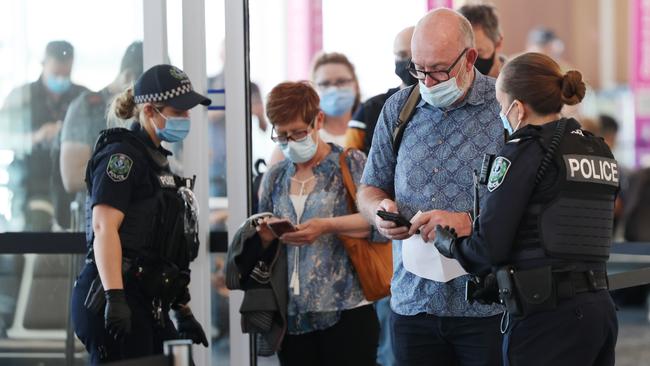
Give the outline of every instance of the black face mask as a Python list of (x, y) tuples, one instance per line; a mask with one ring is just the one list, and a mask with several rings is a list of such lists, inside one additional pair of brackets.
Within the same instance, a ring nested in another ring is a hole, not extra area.
[(410, 62), (407, 58), (407, 60), (395, 61), (395, 73), (402, 81), (405, 85), (409, 86), (417, 83), (419, 81), (410, 74), (408, 68)]
[(477, 58), (474, 65), (478, 71), (482, 73), (484, 75), (488, 75), (488, 74), (492, 67), (493, 66), (496, 55), (496, 51), (494, 51), (491, 57), (490, 57), (486, 59), (478, 57)]

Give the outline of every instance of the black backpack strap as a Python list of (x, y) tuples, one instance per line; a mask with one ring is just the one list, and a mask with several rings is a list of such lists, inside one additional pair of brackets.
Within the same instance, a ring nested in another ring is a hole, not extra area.
[(392, 145), (395, 157), (397, 156), (399, 148), (400, 147), (404, 131), (410, 120), (414, 114), (418, 103), (420, 99), (420, 94), (419, 89), (417, 84), (412, 86), (410, 91), (409, 96), (404, 105), (403, 105), (398, 118), (398, 124), (393, 132)]
[(546, 153), (542, 160), (535, 179), (535, 185), (538, 185), (542, 180), (548, 167), (552, 161), (556, 151), (564, 135), (566, 124), (567, 123), (566, 119), (561, 119), (557, 125)]

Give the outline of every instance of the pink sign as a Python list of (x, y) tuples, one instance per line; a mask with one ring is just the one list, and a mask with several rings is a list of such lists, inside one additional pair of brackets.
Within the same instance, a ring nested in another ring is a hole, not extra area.
[(650, 0), (632, 0), (630, 12), (631, 22), (632, 53), (630, 82), (635, 100), (635, 121), (636, 139), (635, 143), (637, 159), (637, 163), (646, 166), (650, 165)]
[(650, 0), (633, 0), (631, 12), (632, 22), (632, 50), (633, 54), (632, 63), (632, 80), (633, 86), (650, 86)]
[(288, 69), (287, 75), (290, 80), (310, 79), (310, 67), (312, 59), (316, 53), (322, 49), (323, 32), (322, 21), (322, 0), (289, 0), (287, 3), (287, 13), (288, 17), (287, 28), (287, 48), (288, 52), (287, 65)]
[(452, 8), (453, 8), (453, 0), (427, 0), (427, 10), (430, 10), (441, 7)]

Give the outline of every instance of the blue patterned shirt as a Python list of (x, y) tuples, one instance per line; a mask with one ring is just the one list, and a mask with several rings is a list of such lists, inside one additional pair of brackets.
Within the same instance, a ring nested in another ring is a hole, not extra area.
[[(412, 217), (418, 210), (427, 211), (435, 209), (451, 211), (470, 211), (473, 206), (473, 170), (479, 170), (484, 153), (496, 154), (504, 144), (504, 131), (499, 115), (500, 108), (495, 95), (495, 80), (475, 71), (475, 79), (470, 90), (461, 104), (443, 109), (435, 108), (422, 101), (416, 106), (416, 111), (405, 130), (397, 158), (391, 146), (392, 133), (396, 126), (400, 111), (408, 96), (410, 88), (395, 94), (386, 102), (378, 121), (367, 163), (361, 182), (366, 185), (377, 187), (394, 197), (400, 213), (407, 218)], [(489, 316), (502, 312), (501, 306), (470, 304), (464, 300), (466, 276), (462, 276), (445, 283), (425, 279), (408, 272), (403, 266), (401, 241), (394, 241), (393, 246), (394, 273), (391, 285), (391, 308), (397, 313), (403, 315), (413, 315), (424, 312), (440, 316), (457, 316), (476, 317)], [(482, 185), (480, 195), (484, 196), (486, 189)]]
[[(354, 308), (362, 302), (364, 298), (356, 273), (342, 243), (335, 234), (325, 234), (311, 244), (300, 247), (286, 246), (286, 251), (288, 266), (288, 284), (294, 269), (295, 257), (298, 253), (299, 294), (295, 295), (290, 287), (289, 291), (288, 316), (288, 334), (301, 334), (330, 327), (338, 322), (342, 310)], [(271, 167), (264, 176), (262, 184), (263, 189), (259, 207), (260, 212), (271, 212), (278, 217), (288, 218), (292, 223), (305, 222), (312, 218), (336, 217), (350, 214), (338, 159), (343, 149), (337, 145), (330, 144), (332, 151), (313, 170), (317, 184), (307, 198), (302, 216), (298, 222), (290, 196), (291, 178), (295, 173), (295, 165), (287, 159)], [(359, 182), (366, 160), (365, 154), (357, 150), (351, 150), (347, 160), (355, 185)]]

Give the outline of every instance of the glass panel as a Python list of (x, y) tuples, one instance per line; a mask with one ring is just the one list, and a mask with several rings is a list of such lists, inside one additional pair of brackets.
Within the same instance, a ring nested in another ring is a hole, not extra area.
[[(1, 30), (0, 35), (0, 102), (2, 106), (0, 114), (0, 231), (58, 231), (68, 229), (75, 223), (71, 211), (71, 202), (82, 202), (85, 191), (84, 176), (86, 163), (98, 132), (108, 125), (105, 116), (106, 106), (113, 94), (124, 89), (142, 70), (142, 57), (125, 56), (127, 47), (135, 41), (143, 39), (142, 6), (140, 1), (122, 0), (106, 2), (68, 1), (65, 6), (46, 0), (9, 1), (0, 15)], [(82, 229), (80, 224), (73, 229)]]
[[(21, 254), (19, 255), (0, 255), (0, 364), (13, 365), (32, 365), (36, 364), (59, 365), (66, 365), (65, 353), (70, 296), (74, 275), (77, 269), (71, 267), (71, 260), (80, 267), (83, 256), (63, 255), (53, 255)], [(87, 353), (82, 344), (75, 338), (74, 349), (74, 365), (82, 365), (87, 363)]]

